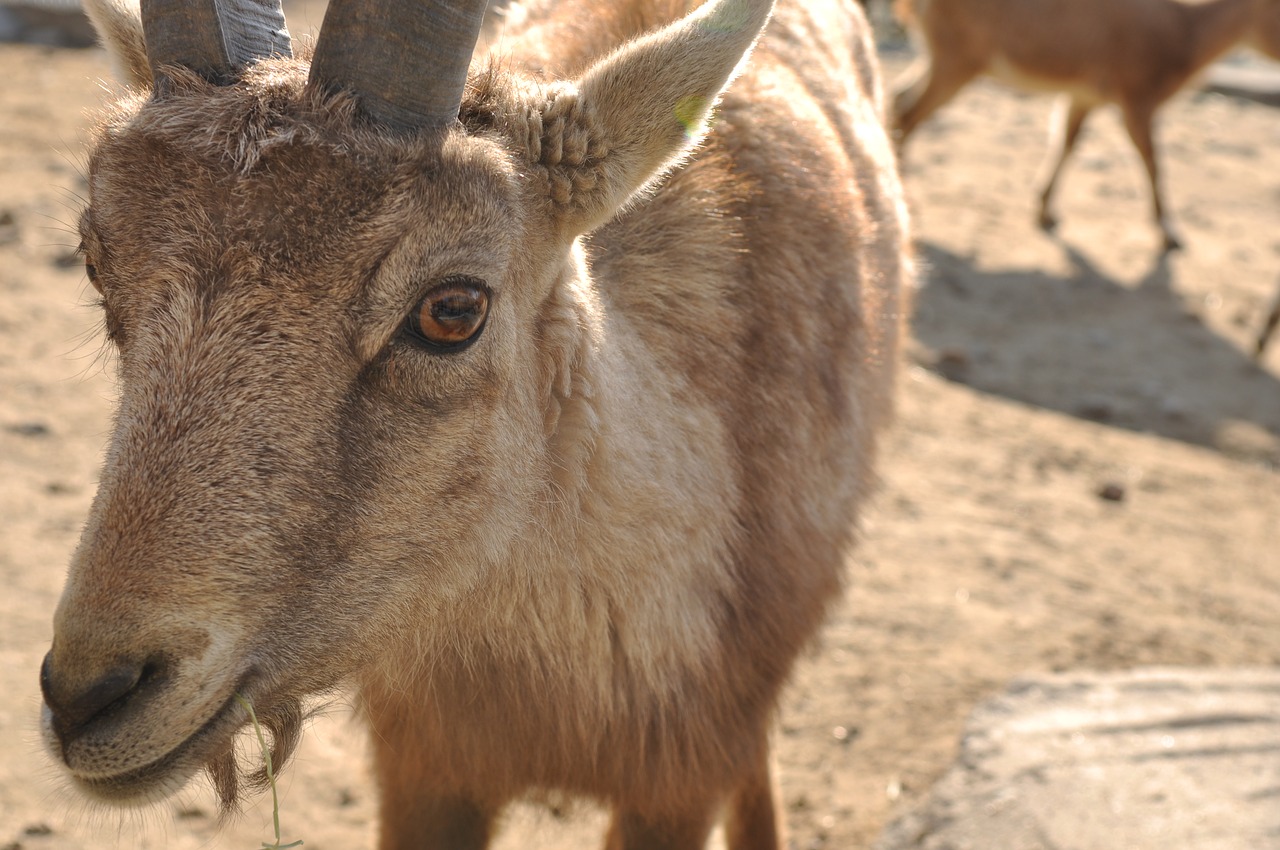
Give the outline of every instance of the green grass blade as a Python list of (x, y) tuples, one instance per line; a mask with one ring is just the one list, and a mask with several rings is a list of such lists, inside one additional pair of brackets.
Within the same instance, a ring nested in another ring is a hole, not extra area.
[(281, 844), (279, 805), (270, 749), (267, 747), (262, 729), (252, 705), (244, 696), (237, 692), (234, 696), (248, 712), (264, 758), (266, 774), (271, 792), (273, 804), (273, 820), (275, 839), (274, 843), (263, 842), (263, 850), (285, 850), (303, 845), (303, 841), (299, 840), (286, 844)]

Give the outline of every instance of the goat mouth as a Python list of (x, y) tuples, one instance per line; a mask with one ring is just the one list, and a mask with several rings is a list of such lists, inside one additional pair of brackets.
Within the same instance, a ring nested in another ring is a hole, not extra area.
[(157, 802), (179, 791), (194, 774), (220, 753), (230, 748), (235, 734), (248, 719), (236, 701), (236, 691), (196, 730), (162, 756), (144, 765), (116, 773), (104, 774), (87, 774), (71, 771), (71, 777), (79, 787), (94, 797), (117, 804), (147, 804)]

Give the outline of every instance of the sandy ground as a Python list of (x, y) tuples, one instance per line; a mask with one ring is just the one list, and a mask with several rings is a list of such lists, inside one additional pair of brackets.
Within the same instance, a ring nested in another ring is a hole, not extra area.
[[(980, 83), (914, 138), (906, 174), (924, 268), (913, 343), (902, 381), (900, 423), (885, 447), (882, 493), (866, 524), (866, 541), (851, 568), (848, 600), (800, 671), (782, 709), (777, 750), (795, 850), (867, 846), (894, 812), (915, 800), (946, 767), (971, 706), (1023, 671), (1163, 665), (1275, 665), (1280, 656), (1280, 344), (1260, 366), (1244, 353), (1280, 283), (1280, 112), (1218, 96), (1182, 96), (1163, 113), (1161, 134), (1171, 205), (1189, 248), (1164, 258), (1148, 221), (1141, 169), (1113, 115), (1100, 116), (1088, 131), (1061, 193), (1062, 229), (1054, 239), (1033, 227), (1034, 191), (1051, 103)], [(217, 832), (210, 793), (200, 787), (148, 812), (96, 813), (64, 793), (39, 747), (37, 674), (65, 567), (91, 500), (114, 390), (83, 272), (72, 255), (83, 129), (109, 72), (102, 53), (0, 45), (0, 607), (0, 849), (251, 848), (271, 837), (269, 800)], [(284, 835), (316, 850), (373, 846), (373, 796), (357, 730), (340, 703), (315, 721), (281, 786)], [(584, 823), (566, 826), (550, 816), (514, 818), (503, 847), (581, 847), (594, 827), (588, 812)], [(906, 66), (905, 52), (886, 55), (890, 78)]]

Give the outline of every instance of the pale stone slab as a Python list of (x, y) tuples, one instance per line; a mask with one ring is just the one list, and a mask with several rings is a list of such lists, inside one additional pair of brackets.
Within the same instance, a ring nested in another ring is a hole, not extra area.
[(89, 21), (82, 9), (78, 0), (0, 0), (0, 42), (40, 44), (52, 47), (87, 47), (96, 44), (96, 37)]
[(1208, 91), (1248, 99), (1275, 106), (1280, 106), (1280, 71), (1274, 64), (1243, 66), (1224, 64), (1217, 64), (1210, 69), (1203, 82), (1203, 88)]
[(977, 708), (969, 723), (958, 760), (917, 808), (890, 825), (875, 846), (876, 850), (1262, 850), (1280, 847), (1280, 669), (1216, 670), (1167, 668), (1118, 673), (1045, 675), (1016, 680), (1004, 694)]

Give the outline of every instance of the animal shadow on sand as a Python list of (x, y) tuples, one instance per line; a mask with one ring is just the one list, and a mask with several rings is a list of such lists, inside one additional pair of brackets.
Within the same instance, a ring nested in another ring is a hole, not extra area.
[(1157, 256), (1145, 277), (1136, 285), (1125, 285), (1104, 275), (1078, 249), (1062, 244), (1075, 271), (1065, 278), (1033, 269), (990, 272), (975, 268), (969, 260), (930, 243), (919, 245), (925, 271), (916, 307), (915, 336), (930, 351), (923, 359), (944, 376), (984, 392), (1118, 427), (1155, 434), (1219, 450), (1231, 457), (1275, 468), (1280, 465), (1280, 381), (1252, 361), (1245, 352), (1214, 332), (1180, 299), (1168, 253)]

